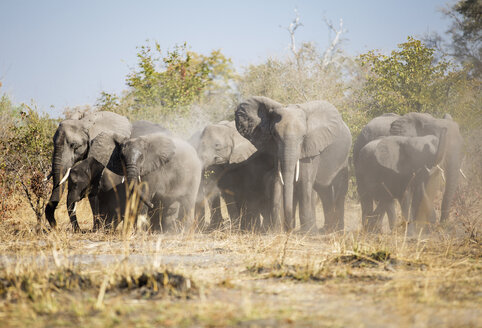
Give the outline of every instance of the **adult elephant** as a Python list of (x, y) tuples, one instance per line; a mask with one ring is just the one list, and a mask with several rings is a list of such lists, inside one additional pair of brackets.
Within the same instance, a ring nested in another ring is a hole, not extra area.
[[(284, 229), (288, 231), (294, 229), (293, 196), (296, 181), (299, 201), (301, 231), (309, 231), (316, 228), (315, 217), (312, 204), (312, 192), (314, 188), (322, 200), (325, 219), (324, 233), (344, 229), (344, 202), (348, 185), (347, 159), (351, 144), (351, 134), (338, 111), (333, 105), (325, 101), (315, 101), (302, 104), (284, 105), (265, 97), (251, 97), (238, 105), (235, 114), (236, 126), (241, 135), (248, 139), (259, 150), (273, 154), (276, 167), (278, 171), (281, 184), (275, 184), (273, 188), (273, 199), (282, 198), (284, 209)], [(273, 206), (274, 216), (277, 209)]]
[[(129, 137), (131, 133), (131, 125), (126, 117), (110, 112), (101, 111), (89, 114), (80, 119), (62, 121), (56, 131), (53, 138), (54, 148), (52, 159), (52, 167), (51, 174), (53, 178), (53, 188), (50, 199), (46, 206), (45, 213), (46, 218), (52, 228), (56, 228), (55, 211), (61, 197), (63, 190), (62, 184), (66, 181), (73, 165), (77, 162), (87, 157), (90, 149), (89, 144), (96, 136), (102, 132), (109, 133), (115, 133), (124, 137)], [(79, 226), (75, 222), (71, 222), (74, 231), (79, 231)]]
[[(153, 230), (171, 231), (175, 229), (175, 221), (176, 217), (185, 221), (185, 229), (190, 229), (193, 221), (194, 207), (201, 178), (202, 165), (194, 148), (184, 140), (161, 133), (154, 133), (134, 138), (130, 138), (121, 144), (121, 158), (126, 171), (127, 184), (136, 187), (141, 183), (147, 188), (136, 188), (140, 194), (140, 198), (146, 202), (152, 203), (154, 208), (161, 211), (162, 222), (159, 221), (159, 214), (151, 218), (151, 222)], [(143, 221), (142, 217), (147, 215), (147, 206), (141, 202), (140, 216), (139, 220)]]
[[(105, 194), (110, 192), (112, 184), (121, 180), (124, 175), (124, 169), (121, 164), (121, 151), (118, 145), (126, 140), (125, 135), (114, 133), (111, 131), (104, 131), (97, 135), (89, 144), (89, 152), (86, 158), (76, 163), (72, 169), (68, 179), (68, 186), (67, 205), (69, 217), (72, 224), (78, 230), (79, 228), (76, 213), (76, 203), (88, 195), (94, 217), (94, 232), (100, 225), (96, 213), (109, 217), (113, 215), (112, 207), (116, 207), (115, 203), (124, 209), (124, 203), (118, 203), (116, 199), (112, 205), (106, 205), (102, 203), (110, 198)], [(132, 127), (130, 138), (133, 138), (154, 133), (169, 133), (169, 131), (160, 125), (148, 121), (140, 120), (132, 123)], [(121, 198), (125, 198), (125, 195), (121, 194)], [(113, 182), (106, 180), (108, 179), (114, 180)], [(75, 171), (75, 176), (71, 176)], [(104, 184), (104, 188), (100, 187)]]
[[(217, 186), (217, 182), (224, 171), (231, 165), (242, 162), (252, 155), (256, 149), (249, 141), (239, 134), (236, 128), (234, 121), (222, 121), (215, 124), (211, 124), (205, 127), (196, 138), (192, 138), (192, 143), (196, 149), (205, 171), (203, 175), (196, 206), (196, 215), (199, 219), (201, 226), (205, 212), (204, 199), (208, 203), (210, 214), (210, 222), (208, 230), (213, 230), (219, 228), (223, 220), (221, 213), (220, 193)], [(236, 226), (240, 214), (239, 210), (233, 197), (227, 193), (223, 194), (231, 220)]]
[[(372, 199), (371, 195), (365, 194), (364, 190), (360, 190), (358, 181), (362, 179), (363, 172), (360, 168), (359, 162), (358, 160), (361, 149), (371, 141), (390, 135), (390, 129), (393, 122), (402, 116), (392, 113), (387, 113), (373, 119), (363, 127), (354, 144), (353, 151), (353, 161), (357, 183), (357, 189), (361, 204), (369, 204)], [(388, 217), (389, 223), (391, 230), (395, 227), (396, 223), (395, 200), (390, 203), (387, 203), (384, 207)], [(408, 220), (411, 197), (411, 193), (407, 190), (404, 196), (401, 200), (402, 216)], [(362, 217), (366, 217), (368, 213), (363, 213), (363, 209), (369, 209), (369, 205), (362, 206)], [(383, 218), (384, 213), (380, 213), (381, 217)]]
[[(409, 113), (391, 123), (390, 135), (415, 136), (440, 135), (442, 130), (446, 130), (447, 141), (444, 146), (444, 150), (445, 156), (438, 166), (443, 169), (445, 184), (441, 209), (440, 222), (446, 221), (449, 216), (451, 203), (454, 197), (457, 188), (463, 156), (463, 139), (460, 133), (458, 124), (453, 120), (451, 116), (447, 114), (441, 119), (432, 117), (432, 115), (424, 113)], [(418, 194), (414, 194), (414, 198), (422, 196)]]
[[(363, 228), (369, 231), (379, 231), (381, 227), (381, 221), (388, 208), (396, 198), (401, 202), (406, 192), (409, 188), (420, 196), (414, 197), (412, 206), (415, 210), (415, 222), (426, 221), (433, 211), (433, 193), (426, 191), (431, 178), (438, 174), (437, 165), (443, 160), (445, 153), (445, 146), (447, 141), (445, 129), (439, 136), (431, 135), (421, 137), (389, 136), (379, 138), (368, 143), (359, 151), (357, 168), (358, 172), (357, 178), (358, 190), (363, 195), (361, 199)], [(379, 202), (377, 208), (373, 210), (373, 201)], [(395, 214), (388, 211), (389, 216)], [(390, 222), (395, 219), (389, 217)], [(425, 209), (421, 209), (421, 203)]]

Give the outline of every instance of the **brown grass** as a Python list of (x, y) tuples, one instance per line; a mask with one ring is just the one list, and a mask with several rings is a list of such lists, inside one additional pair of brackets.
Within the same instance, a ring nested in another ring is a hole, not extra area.
[[(274, 234), (259, 235), (218, 232), (207, 234), (151, 234), (140, 232), (123, 237), (120, 232), (74, 234), (70, 232), (68, 219), (62, 207), (57, 218), (60, 224), (58, 231), (39, 235), (35, 233), (35, 217), (26, 206), (21, 206), (12, 218), (0, 220), (0, 321), (5, 327), (24, 326), (252, 326), (407, 326), (480, 327), (482, 292), (482, 249), (480, 241), (465, 230), (459, 218), (427, 235), (409, 238), (400, 230), (393, 234), (367, 235), (359, 232), (359, 206), (353, 203), (347, 203), (347, 232), (328, 235)], [(87, 230), (92, 224), (86, 201), (79, 208), (80, 225)], [(465, 219), (478, 225), (480, 213), (467, 211)]]

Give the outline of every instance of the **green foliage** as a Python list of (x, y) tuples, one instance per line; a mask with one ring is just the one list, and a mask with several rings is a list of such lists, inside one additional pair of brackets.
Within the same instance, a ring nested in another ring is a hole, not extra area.
[(452, 83), (450, 83), (448, 74), (451, 67), (447, 61), (434, 62), (434, 50), (425, 46), (421, 41), (408, 37), (407, 42), (398, 45), (398, 49), (391, 52), (389, 56), (383, 55), (373, 51), (361, 55), (359, 59), (362, 67), (367, 67), (365, 84), (358, 94), (358, 107), (372, 118), (388, 112), (398, 113), (402, 115), (411, 112), (429, 112), (433, 114), (441, 114), (447, 111), (446, 105)]
[[(137, 55), (138, 59), (137, 67), (126, 78), (127, 85), (130, 87), (129, 94), (133, 99), (132, 106), (135, 111), (148, 107), (162, 107), (162, 112), (185, 112), (187, 106), (199, 101), (203, 96), (227, 85), (228, 81), (233, 77), (233, 71), (231, 61), (218, 50), (212, 51), (208, 57), (188, 50), (186, 43), (173, 49), (162, 56), (160, 45), (156, 42), (154, 48), (148, 45), (141, 46)], [(102, 105), (110, 105), (115, 98), (103, 93), (102, 98)]]
[(0, 151), (2, 155), (0, 159), (0, 206), (0, 215), (6, 215), (6, 210), (10, 208), (7, 197), (20, 190), (24, 191), (37, 217), (42, 217), (49, 189), (49, 182), (43, 180), (50, 170), (52, 143), (52, 137), (55, 132), (58, 122), (49, 118), (48, 115), (40, 115), (37, 110), (27, 105), (14, 106), (5, 94), (2, 98), (2, 125), (4, 129), (0, 139)]
[(108, 93), (104, 91), (102, 91), (100, 96), (97, 100), (97, 101), (95, 105), (100, 111), (115, 111), (115, 109), (119, 107), (120, 103), (119, 102), (120, 100), (117, 95), (116, 95), (112, 93)]

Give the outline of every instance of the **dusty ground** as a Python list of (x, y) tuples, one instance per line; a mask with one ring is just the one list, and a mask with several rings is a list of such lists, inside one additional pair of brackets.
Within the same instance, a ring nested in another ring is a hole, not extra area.
[[(409, 238), (404, 235), (403, 229), (393, 234), (366, 235), (359, 232), (359, 207), (349, 202), (347, 206), (347, 232), (324, 236), (293, 234), (272, 234), (262, 235), (233, 233), (228, 231), (203, 234), (166, 235), (139, 233), (124, 237), (119, 233), (112, 234), (98, 233), (71, 234), (65, 213), (59, 212), (59, 232), (37, 235), (34, 231), (34, 220), (28, 208), (20, 208), (16, 215), (0, 222), (0, 327), (30, 326), (230, 326), (262, 327), (266, 326), (389, 327), (482, 327), (482, 248), (479, 239), (454, 223), (436, 229), (432, 234)], [(91, 228), (91, 219), (86, 216), (88, 204), (83, 204), (81, 228)]]

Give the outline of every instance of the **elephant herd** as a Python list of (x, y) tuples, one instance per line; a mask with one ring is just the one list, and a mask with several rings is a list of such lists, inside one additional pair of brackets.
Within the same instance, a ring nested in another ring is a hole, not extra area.
[[(67, 184), (67, 208), (73, 231), (80, 231), (75, 206), (82, 199), (88, 196), (94, 218), (94, 230), (104, 227), (114, 229), (128, 212), (137, 222), (137, 227), (166, 232), (197, 229), (211, 231), (225, 227), (245, 231), (293, 230), (296, 226), (295, 213), (298, 208), (299, 231), (328, 233), (344, 229), (344, 206), (349, 180), (348, 159), (352, 144), (351, 134), (337, 109), (327, 101), (316, 101), (299, 104), (284, 105), (265, 97), (252, 97), (240, 103), (235, 110), (235, 121), (210, 124), (187, 140), (180, 139), (161, 126), (147, 121), (130, 122), (127, 118), (111, 112), (96, 112), (79, 119), (62, 121), (53, 137), (54, 145), (52, 164), (53, 191), (44, 213), (51, 227), (56, 228), (55, 210)], [(445, 182), (440, 221), (446, 221), (457, 184), (462, 158), (462, 139), (457, 125), (448, 114), (442, 120), (420, 112), (403, 115), (385, 114), (370, 121), (362, 130), (353, 147), (353, 161), (362, 211), (362, 226), (369, 231), (380, 231), (383, 217), (387, 214), (391, 230), (396, 227), (395, 200), (400, 203), (403, 217), (413, 226), (437, 221), (433, 203), (442, 178)], [(324, 226), (318, 231), (316, 224), (316, 205), (319, 198), (323, 204)], [(222, 218), (221, 199), (225, 201), (228, 218)]]

